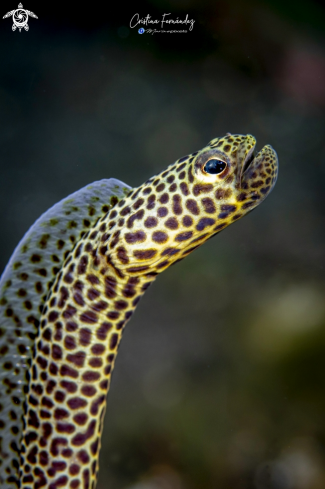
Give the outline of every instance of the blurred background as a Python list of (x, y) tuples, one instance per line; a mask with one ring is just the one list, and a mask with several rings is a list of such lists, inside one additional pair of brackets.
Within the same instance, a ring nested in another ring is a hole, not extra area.
[[(144, 297), (124, 334), (108, 399), (98, 489), (321, 489), (325, 487), (325, 230), (324, 226), (325, 136), (325, 12), (321, 2), (306, 0), (270, 1), (140, 0), (131, 7), (119, 3), (60, 5), (25, 0), (24, 6), (39, 17), (29, 19), (29, 32), (11, 32), (12, 18), (0, 20), (0, 272), (4, 267), (17, 243), (39, 215), (65, 196), (97, 179), (115, 177), (135, 187), (182, 156), (202, 148), (209, 140), (229, 132), (255, 135), (258, 150), (268, 142), (277, 150), (280, 163), (280, 177), (272, 194), (259, 208), (160, 276)], [(133, 14), (160, 19), (164, 12), (183, 19), (187, 15), (196, 21), (193, 30), (183, 34), (140, 34), (129, 26)], [(16, 7), (15, 0), (1, 2), (1, 16)]]

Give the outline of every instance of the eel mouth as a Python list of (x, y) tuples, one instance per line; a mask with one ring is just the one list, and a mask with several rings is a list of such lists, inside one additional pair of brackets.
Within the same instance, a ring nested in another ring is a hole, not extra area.
[(254, 160), (256, 155), (255, 152), (255, 144), (253, 147), (248, 153), (244, 161), (242, 168), (242, 175), (246, 172), (251, 165)]
[(251, 164), (254, 160), (256, 155), (255, 152), (255, 147), (251, 149), (246, 158), (243, 165), (242, 173), (245, 173), (248, 168), (249, 168)]
[(258, 181), (262, 181), (264, 187), (262, 193), (265, 198), (275, 185), (278, 173), (278, 159), (277, 154), (271, 146), (267, 144), (257, 153), (255, 153), (255, 146), (249, 151), (242, 165), (239, 184), (241, 187), (246, 189)]

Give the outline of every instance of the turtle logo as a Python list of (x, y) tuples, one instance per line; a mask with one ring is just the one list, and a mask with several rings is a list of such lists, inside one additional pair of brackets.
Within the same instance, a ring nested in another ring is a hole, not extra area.
[(7, 18), (11, 16), (12, 16), (13, 20), (12, 30), (14, 31), (18, 28), (20, 33), (22, 28), (23, 28), (27, 31), (29, 30), (28, 21), (28, 17), (30, 16), (37, 19), (39, 18), (32, 12), (28, 10), (23, 9), (23, 5), (19, 2), (18, 9), (10, 11), (3, 16), (3, 18)]

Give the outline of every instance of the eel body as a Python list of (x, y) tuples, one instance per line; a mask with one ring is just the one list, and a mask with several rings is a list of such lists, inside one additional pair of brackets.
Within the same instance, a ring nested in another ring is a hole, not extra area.
[(36, 222), (18, 245), (0, 280), (0, 488), (95, 489), (100, 445), (107, 394), (119, 344), (125, 325), (132, 315), (141, 297), (159, 273), (186, 256), (208, 239), (258, 206), (275, 186), (278, 170), (278, 158), (269, 144), (254, 156), (255, 140), (252, 135), (228, 135), (213, 140), (201, 150), (178, 160), (161, 173), (134, 190), (116, 179), (102, 180), (82, 189), (54, 206)]

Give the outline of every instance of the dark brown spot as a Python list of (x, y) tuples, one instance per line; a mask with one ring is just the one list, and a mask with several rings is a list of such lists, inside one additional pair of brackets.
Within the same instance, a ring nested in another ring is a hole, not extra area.
[(193, 190), (194, 197), (195, 196), (197, 196), (201, 194), (202, 193), (207, 193), (212, 191), (213, 189), (213, 185), (211, 184), (205, 184), (202, 183), (194, 185)]
[(232, 192), (230, 189), (224, 189), (218, 188), (215, 194), (216, 199), (218, 200), (227, 199), (231, 196)]
[(81, 392), (84, 396), (89, 397), (93, 397), (96, 393), (97, 391), (95, 387), (90, 385), (83, 385), (81, 388)]
[(208, 197), (202, 199), (202, 202), (205, 212), (212, 214), (212, 213), (216, 212), (216, 208), (214, 203), (212, 199)]
[(98, 439), (91, 445), (90, 449), (91, 447), (91, 453), (94, 455), (96, 455), (99, 445), (99, 439)]
[(77, 391), (77, 387), (78, 388), (76, 383), (64, 380), (60, 382), (61, 387), (63, 387), (67, 392), (71, 393), (75, 393)]
[(70, 305), (69, 304), (63, 313), (63, 317), (66, 319), (69, 319), (74, 316), (74, 315), (77, 311), (78, 310), (74, 307)]
[[(132, 229), (133, 225), (135, 220), (140, 220), (143, 218), (144, 214), (144, 210), (142, 209), (139, 210), (128, 218), (127, 223), (127, 227)], [(156, 197), (154, 196), (149, 196), (149, 200), (152, 197)], [(147, 207), (148, 209), (148, 206)]]
[(149, 228), (153, 228), (153, 227), (157, 226), (158, 222), (158, 220), (154, 217), (148, 217), (144, 222), (145, 227)]
[(256, 203), (254, 202), (248, 202), (242, 205), (242, 209), (246, 209), (254, 205)]
[(90, 459), (89, 455), (86, 450), (81, 450), (77, 453), (77, 457), (80, 462), (85, 465), (89, 463)]
[(224, 224), (217, 225), (214, 229), (215, 231), (219, 231), (223, 229), (227, 226), (227, 223), (222, 223)]
[(165, 193), (161, 195), (159, 199), (158, 199), (161, 204), (165, 204), (169, 201), (169, 197), (168, 193)]
[[(61, 376), (68, 376), (73, 378), (77, 378), (78, 376), (78, 371), (72, 368), (67, 365), (62, 365), (60, 369), (60, 372)], [(73, 355), (68, 355), (68, 357), (71, 356)], [(70, 359), (68, 358), (67, 358), (68, 360)]]
[(152, 234), (152, 240), (157, 243), (163, 243), (167, 241), (168, 240), (168, 236), (167, 233), (159, 231), (157, 231)]
[(36, 282), (35, 285), (35, 289), (37, 293), (43, 293), (43, 287), (41, 282)]
[(88, 419), (88, 415), (85, 413), (77, 413), (73, 418), (73, 419), (77, 425), (83, 426), (86, 423)]
[(73, 282), (73, 277), (71, 273), (69, 272), (68, 272), (64, 275), (63, 280), (64, 282), (70, 284)]
[(88, 365), (94, 368), (98, 368), (102, 367), (103, 363), (102, 359), (97, 357), (93, 357), (89, 360)]
[(84, 306), (85, 303), (82, 295), (80, 292), (76, 292), (73, 297), (73, 298), (76, 303), (77, 304), (81, 306)]
[(25, 297), (27, 295), (27, 291), (26, 290), (21, 288), (21, 289), (18, 290), (17, 295), (20, 297)]
[(164, 250), (161, 254), (161, 256), (172, 256), (178, 253), (180, 252), (178, 251), (181, 251), (176, 248), (168, 248)]
[[(222, 212), (220, 213), (218, 217), (220, 218), (224, 218), (229, 217), (227, 216), (237, 210), (237, 207), (234, 205), (222, 205), (221, 208)], [(244, 205), (246, 205), (245, 203)]]
[(51, 374), (55, 376), (56, 374), (57, 376), (58, 369), (57, 365), (55, 363), (51, 363), (49, 367), (49, 370)]
[(143, 271), (148, 270), (149, 267), (147, 266), (139, 266), (137, 267), (131, 267), (127, 268), (127, 270), (126, 271), (130, 273), (137, 273)]
[(48, 456), (48, 452), (44, 451), (41, 451), (39, 454), (39, 459), (40, 465), (44, 466), (48, 465), (49, 461)]
[(70, 409), (79, 409), (83, 408), (87, 406), (87, 401), (79, 397), (75, 397), (68, 400), (67, 403)]
[(105, 375), (109, 375), (111, 372), (111, 365), (109, 365), (105, 367), (104, 372)]
[(83, 255), (80, 260), (77, 268), (77, 272), (80, 276), (80, 274), (84, 274), (86, 271), (88, 263), (88, 255)]
[(130, 233), (126, 233), (125, 235), (125, 239), (127, 243), (132, 244), (140, 242), (143, 242), (146, 238), (146, 234), (142, 231), (136, 231), (138, 232)]
[(173, 218), (168, 218), (164, 224), (166, 228), (173, 230), (177, 229), (179, 225), (177, 219), (173, 217)]
[(251, 187), (254, 188), (258, 188), (262, 186), (263, 186), (263, 181), (261, 180), (259, 180), (251, 184)]
[(181, 197), (178, 195), (174, 195), (173, 198), (173, 205), (172, 207), (174, 214), (178, 215), (182, 214)]
[(89, 311), (89, 310), (80, 315), (80, 320), (85, 323), (92, 324), (96, 323), (98, 320), (98, 316), (93, 311)]
[(64, 345), (67, 350), (72, 350), (76, 348), (76, 342), (73, 336), (69, 335), (67, 335), (64, 339)]
[(177, 171), (179, 171), (186, 166), (186, 163), (183, 163), (182, 162), (186, 161), (191, 155), (186, 155), (188, 156), (185, 156), (179, 159), (178, 162), (178, 163), (182, 163), (182, 164), (178, 167)]
[(95, 416), (99, 413), (98, 412), (100, 405), (104, 403), (105, 401), (106, 396), (104, 395), (102, 395), (92, 402), (91, 406), (90, 411), (93, 416)]
[(247, 194), (243, 192), (241, 193), (238, 195), (237, 194), (236, 200), (239, 202), (246, 200), (247, 196)]
[[(40, 262), (42, 258), (41, 257), (40, 255), (34, 254), (33, 254), (30, 259), (30, 260), (32, 263), (36, 263)], [(17, 264), (13, 264), (15, 265), (15, 269), (19, 268), (18, 267)]]
[[(127, 206), (123, 208), (120, 213), (121, 216), (125, 216), (129, 214), (131, 212), (131, 208), (128, 206)], [(113, 218), (113, 216), (111, 216), (109, 217)]]
[(152, 210), (155, 206), (156, 195), (155, 197), (155, 195), (151, 195), (148, 197), (148, 201), (147, 208), (148, 210)]
[(187, 215), (185, 216), (184, 216), (182, 220), (182, 224), (186, 227), (190, 227), (193, 223), (193, 221), (192, 217), (191, 217)]
[(152, 258), (157, 254), (157, 250), (153, 249), (149, 249), (147, 250), (137, 250), (133, 252), (133, 254), (136, 258), (140, 260), (144, 260)]
[(205, 228), (214, 224), (215, 224), (215, 220), (210, 218), (201, 218), (196, 227), (197, 230), (200, 231), (204, 230)]
[(114, 307), (118, 310), (123, 310), (127, 308), (128, 304), (126, 301), (123, 300), (119, 300), (114, 302)]
[(61, 347), (57, 344), (53, 344), (52, 347), (52, 358), (55, 360), (60, 360), (62, 357), (62, 351)]
[(55, 401), (59, 402), (63, 402), (64, 401), (66, 396), (65, 392), (59, 390), (55, 392), (54, 397)]
[[(83, 367), (86, 355), (84, 351), (78, 351), (80, 352), (75, 352), (77, 353), (67, 355), (67, 360), (72, 363), (78, 367)], [(64, 366), (64, 364), (61, 368), (61, 371)], [(71, 375), (72, 377), (75, 375)]]
[(180, 233), (175, 237), (175, 241), (177, 241), (181, 242), (191, 238), (193, 234), (192, 230), (187, 232), (184, 232)]
[(64, 307), (66, 302), (69, 297), (69, 293), (67, 288), (64, 286), (63, 285), (60, 289), (60, 297), (58, 305), (58, 307), (62, 308)]
[(112, 327), (112, 323), (106, 322), (105, 322), (101, 324), (101, 326), (97, 329), (96, 334), (97, 339), (103, 341), (107, 338), (107, 335), (109, 331)]
[(92, 301), (96, 299), (100, 295), (99, 291), (95, 290), (97, 289), (92, 288), (88, 290), (87, 295), (88, 299)]
[(133, 207), (134, 210), (136, 210), (144, 203), (144, 199), (142, 198), (138, 198), (140, 199), (137, 199), (135, 203), (134, 203), (132, 207)]
[(84, 489), (90, 489), (89, 485), (90, 483), (90, 473), (89, 469), (85, 469), (82, 474), (83, 481), (83, 485)]
[(107, 313), (107, 317), (110, 319), (114, 320), (118, 318), (120, 314), (119, 312), (115, 311), (109, 311), (111, 312)]
[(158, 217), (162, 218), (166, 216), (168, 214), (168, 210), (167, 207), (160, 207), (159, 209), (158, 207), (157, 213)]
[(110, 349), (113, 350), (115, 349), (118, 343), (119, 335), (114, 333), (111, 337), (110, 340)]
[(180, 185), (180, 187), (181, 191), (184, 196), (188, 196), (189, 195), (189, 191), (187, 183), (183, 182)]
[(50, 328), (46, 328), (43, 333), (43, 338), (46, 340), (51, 341), (52, 336), (52, 332)]
[[(112, 249), (113, 249), (119, 241), (120, 231), (116, 231), (113, 235), (112, 239), (109, 244), (111, 250)], [(133, 222), (132, 220), (132, 224), (131, 228), (133, 226)], [(130, 220), (132, 216), (128, 219)], [(139, 210), (138, 212), (140, 212)]]
[(199, 215), (199, 208), (196, 201), (193, 199), (187, 199), (186, 203), (185, 204), (187, 209), (194, 215)]
[(62, 408), (56, 408), (54, 412), (54, 418), (57, 420), (61, 420), (66, 418), (69, 417), (69, 412), (66, 410)]
[(51, 311), (48, 317), (48, 321), (51, 322), (55, 322), (59, 315), (58, 312), (54, 311)]
[(103, 256), (105, 256), (107, 252), (108, 246), (107, 248), (107, 244), (105, 245), (100, 247), (99, 249), (99, 253)]
[(88, 382), (94, 382), (100, 378), (100, 374), (97, 372), (89, 371), (85, 371), (82, 376), (82, 380)]
[(120, 262), (124, 264), (126, 264), (130, 261), (129, 260), (126, 249), (125, 248), (121, 246), (122, 247), (117, 248), (117, 257)]
[(55, 330), (54, 339), (57, 341), (61, 341), (62, 337), (62, 330), (63, 326), (61, 322), (57, 321), (55, 324)]
[(72, 321), (68, 321), (66, 324), (66, 331), (71, 332), (76, 331), (78, 328), (78, 326), (76, 322)]
[(169, 192), (173, 192), (176, 191), (177, 187), (177, 185), (178, 184), (174, 183), (169, 187), (168, 191), (169, 189)]
[(99, 279), (96, 275), (92, 274), (88, 274), (86, 278), (88, 282), (92, 284), (93, 285), (95, 285), (99, 284)]
[[(156, 187), (156, 189), (159, 193), (160, 192), (164, 190), (165, 189), (165, 185), (166, 184), (162, 183), (160, 184)], [(168, 182), (168, 179), (167, 180)]]
[(95, 355), (102, 355), (105, 351), (105, 346), (101, 344), (96, 344), (91, 347), (91, 352)]
[(26, 301), (25, 300), (24, 305), (27, 310), (31, 310), (32, 308), (32, 303), (30, 301)]

